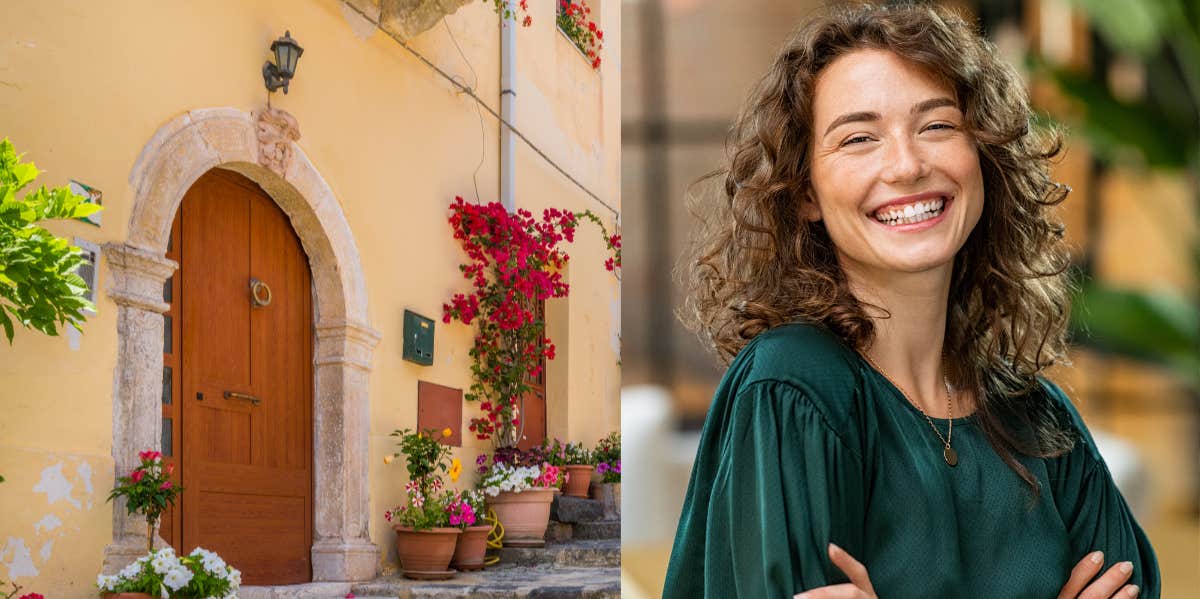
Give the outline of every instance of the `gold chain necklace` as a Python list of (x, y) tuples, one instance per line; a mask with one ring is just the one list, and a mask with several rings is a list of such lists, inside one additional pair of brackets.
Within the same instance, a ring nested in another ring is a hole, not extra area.
[(933, 431), (944, 445), (943, 456), (947, 464), (951, 467), (955, 467), (958, 462), (957, 454), (951, 446), (953, 427), (953, 417), (951, 393), (951, 387), (945, 373), (945, 368), (943, 363), (943, 380), (946, 390), (949, 420), (947, 436), (943, 436), (933, 423), (931, 418), (924, 411), (918, 403), (911, 400), (901, 387), (864, 353), (860, 354), (886, 379), (904, 396), (905, 400), (917, 408), (920, 413), (924, 416)]

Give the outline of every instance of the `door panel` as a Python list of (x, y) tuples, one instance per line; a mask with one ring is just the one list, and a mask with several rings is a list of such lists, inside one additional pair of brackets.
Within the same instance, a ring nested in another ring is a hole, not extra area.
[[(312, 482), (312, 324), (311, 277), (305, 254), (286, 216), (262, 190), (239, 175), (215, 169), (201, 177), (186, 195), (180, 209), (182, 244), (180, 275), (187, 293), (182, 296), (183, 377), (182, 502), (182, 552), (200, 546), (213, 550), (242, 571), (244, 584), (287, 584), (311, 580)], [(265, 305), (256, 305), (251, 294), (252, 278), (265, 284), (258, 294)]]
[[(532, 388), (522, 396), (520, 417), (524, 426), (522, 437), (518, 441), (518, 448), (525, 450), (541, 445), (547, 436), (546, 415), (546, 360), (543, 356), (540, 361), (540, 371), (535, 376), (532, 372), (526, 375), (526, 383)], [(534, 317), (545, 323), (545, 300), (536, 300), (533, 309)]]

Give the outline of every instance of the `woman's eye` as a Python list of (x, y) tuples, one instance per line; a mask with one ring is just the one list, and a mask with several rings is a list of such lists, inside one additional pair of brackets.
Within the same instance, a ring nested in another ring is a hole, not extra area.
[(860, 135), (847, 139), (840, 145), (843, 146), (858, 143), (865, 141), (869, 141), (870, 137), (864, 135)]
[(953, 125), (946, 123), (933, 123), (926, 128), (926, 130), (933, 129), (956, 129)]

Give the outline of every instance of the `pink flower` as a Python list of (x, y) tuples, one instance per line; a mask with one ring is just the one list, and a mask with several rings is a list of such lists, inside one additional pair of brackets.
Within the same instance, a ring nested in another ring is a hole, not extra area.
[(144, 470), (138, 469), (134, 469), (130, 475), (130, 479), (135, 483), (139, 483), (143, 478), (145, 474)]
[(43, 595), (36, 593), (29, 593), (22, 596), (18, 599), (44, 599)]
[(385, 512), (384, 516), (386, 521), (391, 522), (392, 520), (392, 512), (390, 511), (385, 511)]
[(173, 484), (169, 481), (165, 481), (160, 485), (159, 489), (164, 491), (170, 489), (172, 485)]
[(343, 599), (355, 599), (356, 597), (352, 592), (348, 592), (345, 596), (345, 598)]
[(161, 458), (162, 456), (161, 452), (148, 450), (146, 451), (139, 452), (139, 457), (142, 462), (155, 461)]

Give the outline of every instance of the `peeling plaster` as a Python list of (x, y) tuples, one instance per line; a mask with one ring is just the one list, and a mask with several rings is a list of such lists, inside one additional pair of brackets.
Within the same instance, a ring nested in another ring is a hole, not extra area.
[(79, 464), (76, 469), (76, 473), (83, 482), (88, 499), (87, 504), (87, 509), (91, 510), (93, 506), (92, 497), (94, 494), (94, 488), (92, 482), (92, 476), (93, 472), (89, 463), (85, 461)]
[(54, 530), (63, 524), (61, 520), (56, 516), (52, 514), (48, 514), (34, 525), (35, 531), (39, 535), (43, 532), (43, 528), (47, 532)]
[(23, 539), (13, 537), (9, 537), (4, 549), (0, 549), (0, 561), (11, 553), (11, 560), (2, 563), (8, 568), (7, 580), (12, 580), (24, 576), (36, 576), (40, 573), (33, 563), (30, 552)]
[(51, 556), (52, 549), (54, 542), (54, 538), (46, 542), (39, 551), (39, 555), (43, 564), (49, 560)]
[(33, 487), (33, 491), (47, 494), (47, 503), (52, 505), (61, 499), (78, 509), (83, 509), (80, 501), (72, 497), (71, 493), (74, 485), (68, 481), (62, 472), (63, 462), (58, 463), (42, 470), (40, 482)]

